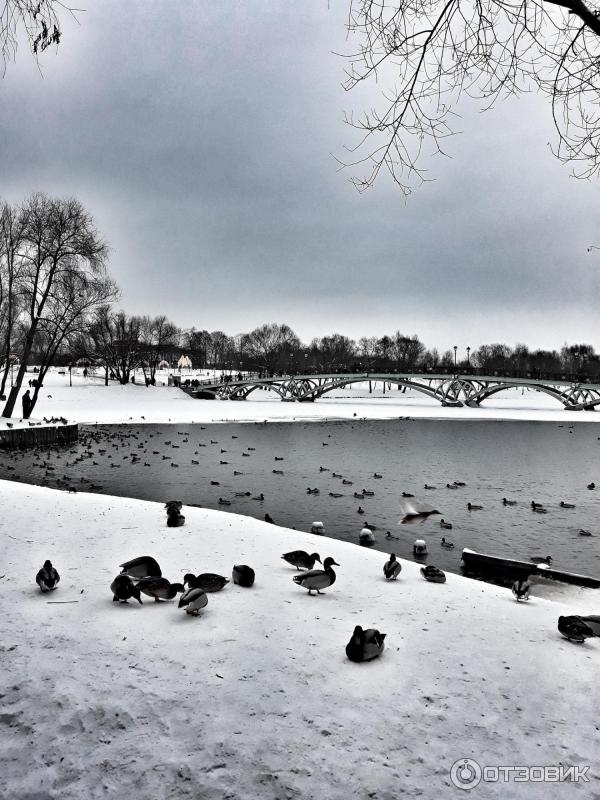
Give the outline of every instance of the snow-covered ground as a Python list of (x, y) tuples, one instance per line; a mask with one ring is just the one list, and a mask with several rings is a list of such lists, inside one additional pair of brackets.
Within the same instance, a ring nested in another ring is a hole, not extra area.
[(282, 402), (271, 392), (256, 391), (250, 396), (257, 399), (242, 401), (194, 400), (179, 389), (165, 386), (146, 387), (140, 384), (123, 386), (113, 383), (105, 387), (101, 378), (85, 377), (74, 369), (72, 378), (73, 386), (69, 386), (69, 376), (53, 371), (48, 374), (34, 412), (35, 419), (63, 416), (74, 422), (91, 423), (126, 423), (130, 422), (189, 423), (313, 420), (355, 418), (387, 419), (402, 417), (471, 420), (497, 419), (555, 421), (564, 423), (600, 421), (600, 412), (566, 412), (555, 400), (539, 392), (515, 390), (491, 398), (480, 408), (446, 408), (422, 395), (389, 391), (383, 396), (380, 384), (370, 396), (367, 384), (342, 389), (336, 395), (332, 393), (313, 403)]
[[(186, 527), (167, 529), (161, 504), (95, 495), (73, 494), (3, 481), (0, 485), (2, 516), (0, 599), (2, 668), (0, 753), (2, 797), (73, 800), (125, 796), (135, 800), (167, 798), (296, 798), (322, 800), (349, 798), (465, 797), (450, 781), (450, 768), (458, 759), (473, 758), (481, 765), (591, 765), (591, 784), (481, 783), (473, 797), (513, 798), (598, 797), (598, 639), (576, 646), (560, 636), (556, 627), (559, 614), (599, 612), (594, 590), (579, 595), (577, 606), (536, 598), (518, 605), (509, 591), (449, 574), (445, 586), (425, 583), (416, 564), (405, 562), (398, 582), (384, 582), (381, 554), (345, 543), (279, 528), (252, 519), (195, 508), (184, 508)], [(155, 556), (172, 582), (188, 571), (230, 574), (233, 563), (251, 564), (258, 576), (252, 590), (230, 585), (212, 596), (198, 619), (188, 617), (174, 602), (113, 604), (109, 586), (122, 561), (145, 553)], [(338, 581), (322, 596), (310, 596), (291, 581), (295, 571), (278, 556), (297, 547), (336, 558)], [(356, 665), (346, 659), (344, 649), (356, 624), (387, 632), (385, 653), (377, 661)], [(33, 579), (46, 558), (52, 559), (62, 578), (57, 591), (42, 596)]]

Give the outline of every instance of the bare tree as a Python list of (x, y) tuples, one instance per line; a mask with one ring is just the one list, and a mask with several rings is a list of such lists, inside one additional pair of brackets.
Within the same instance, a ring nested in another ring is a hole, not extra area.
[(24, 237), (26, 216), (22, 211), (4, 202), (0, 211), (0, 331), (2, 336), (1, 353), (0, 358), (3, 362), (2, 378), (0, 384), (0, 396), (4, 396), (7, 378), (11, 363), (11, 352), (14, 339), (15, 327), (22, 299), (19, 289), (22, 266), (22, 260), (19, 256), (20, 252), (24, 245)]
[(68, 15), (75, 17), (75, 10), (58, 0), (4, 0), (0, 4), (0, 49), (5, 69), (7, 61), (15, 59), (21, 34), (24, 34), (36, 59), (38, 55), (52, 45), (58, 46), (62, 38), (61, 19)]
[(109, 248), (100, 237), (90, 216), (75, 198), (54, 199), (38, 192), (25, 202), (20, 211), (24, 219), (22, 247), (17, 255), (21, 262), (19, 281), (23, 304), (22, 320), (26, 332), (24, 338), (17, 377), (3, 412), (3, 416), (11, 417), (24, 376), (28, 360), (39, 328), (49, 322), (62, 287), (73, 284), (79, 276), (91, 282), (105, 277), (105, 264)]
[(554, 152), (561, 160), (573, 162), (576, 175), (588, 176), (600, 170), (600, 21), (598, 4), (579, 0), (387, 0), (350, 0), (348, 27), (353, 46), (345, 86), (349, 90), (363, 82), (379, 82), (381, 104), (359, 116), (347, 116), (346, 121), (361, 133), (348, 164), (365, 166), (365, 173), (353, 181), (360, 191), (372, 186), (383, 168), (407, 195), (425, 177), (423, 159), (430, 148), (444, 154), (445, 139), (453, 133), (457, 102), (462, 93), (478, 99), (486, 110), (500, 98), (535, 89), (549, 97), (557, 136)]
[(264, 369), (271, 371), (278, 367), (282, 367), (289, 362), (291, 354), (297, 352), (300, 347), (300, 340), (291, 328), (285, 324), (270, 323), (258, 327), (249, 333), (245, 340), (245, 349), (249, 357)]
[(163, 351), (167, 348), (178, 347), (180, 338), (180, 331), (175, 324), (169, 321), (165, 315), (161, 315), (154, 318), (144, 317), (140, 320), (140, 330), (141, 364), (145, 380), (147, 385), (155, 383), (155, 374), (159, 364), (163, 357)]
[(88, 330), (88, 335), (91, 345), (86, 355), (97, 362), (105, 365), (107, 380), (109, 375), (124, 385), (128, 383), (132, 374), (136, 368), (140, 366), (143, 359), (144, 349), (142, 342), (142, 318), (135, 316), (129, 316), (123, 311), (113, 312), (109, 305), (98, 308)]

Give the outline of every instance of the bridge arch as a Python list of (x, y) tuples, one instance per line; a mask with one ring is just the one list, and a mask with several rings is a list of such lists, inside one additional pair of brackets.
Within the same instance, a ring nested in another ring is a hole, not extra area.
[[(356, 383), (364, 383), (368, 381), (385, 380), (386, 383), (390, 383), (412, 389), (440, 402), (443, 405), (463, 406), (461, 402), (442, 395), (439, 390), (434, 389), (422, 383), (407, 379), (397, 378), (393, 376), (385, 376), (385, 378), (377, 378), (374, 376), (355, 375), (337, 379), (335, 379), (328, 383), (315, 387), (310, 394), (313, 399), (317, 399), (330, 392), (343, 387)], [(305, 399), (309, 392), (299, 397), (298, 399)]]
[(469, 398), (469, 405), (474, 405), (479, 406), (483, 401), (488, 399), (493, 395), (503, 391), (522, 388), (527, 388), (539, 392), (544, 393), (557, 400), (562, 404), (564, 408), (574, 408), (564, 391), (561, 391), (553, 387), (539, 384), (529, 384), (522, 386), (504, 383), (493, 386), (489, 386), (485, 387), (473, 395)]

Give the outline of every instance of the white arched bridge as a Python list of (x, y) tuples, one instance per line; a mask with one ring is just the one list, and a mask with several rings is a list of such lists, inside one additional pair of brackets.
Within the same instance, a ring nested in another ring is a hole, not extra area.
[(557, 400), (567, 410), (594, 410), (600, 403), (600, 384), (581, 383), (565, 380), (551, 380), (458, 374), (454, 375), (355, 373), (300, 375), (285, 375), (277, 377), (243, 377), (239, 380), (228, 376), (224, 379), (200, 381), (195, 388), (181, 387), (193, 397), (238, 400), (245, 400), (256, 390), (267, 389), (276, 393), (284, 401), (312, 402), (333, 391), (358, 383), (381, 383), (389, 388), (409, 389), (436, 400), (446, 407), (476, 407), (495, 394), (506, 390), (524, 388), (546, 394)]

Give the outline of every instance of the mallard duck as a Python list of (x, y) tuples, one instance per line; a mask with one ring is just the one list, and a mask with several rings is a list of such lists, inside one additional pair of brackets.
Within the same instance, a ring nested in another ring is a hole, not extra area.
[(427, 490), (435, 490), (437, 487), (426, 483), (424, 486), (424, 489)]
[(291, 565), (296, 567), (298, 569), (312, 570), (316, 561), (322, 564), (321, 559), (318, 553), (309, 554), (305, 551), (301, 550), (295, 550), (282, 555), (281, 558)]
[(283, 470), (279, 470), (273, 469), (272, 472), (273, 474), (282, 475), (284, 474), (284, 472)]
[(576, 507), (575, 504), (568, 503), (563, 501), (560, 502), (560, 507), (567, 509), (573, 509)]
[(357, 513), (361, 515), (365, 513), (364, 509), (360, 506), (357, 509)]
[(506, 497), (502, 498), (502, 502), (504, 506), (516, 506), (517, 504), (517, 502), (516, 501), (508, 500)]
[(335, 498), (339, 498), (343, 496), (341, 493), (329, 492), (329, 496)]
[(131, 577), (135, 579), (140, 579), (149, 576), (153, 576), (158, 577), (162, 576), (161, 568), (158, 563), (153, 557), (147, 556), (135, 558), (120, 565), (122, 573), (126, 573)]
[(592, 533), (590, 531), (583, 529), (579, 529), (579, 532), (578, 530), (579, 535), (586, 537), (588, 537), (592, 536)]
[(330, 471), (329, 468), (326, 468), (322, 466), (320, 466), (319, 469), (320, 472)]
[(293, 581), (303, 588), (307, 589), (310, 596), (313, 590), (320, 594), (320, 590), (332, 586), (336, 579), (336, 575), (332, 568), (332, 565), (341, 566), (331, 557), (327, 557), (324, 562), (324, 570), (311, 570), (305, 573), (293, 577)]
[(454, 484), (447, 483), (446, 486), (446, 488), (453, 490), (458, 490), (458, 485)]
[(467, 509), (470, 511), (478, 510), (482, 510), (484, 506), (480, 505), (473, 504), (469, 502), (468, 504), (467, 502)]
[(537, 506), (532, 509), (535, 513), (541, 514), (545, 514), (547, 513), (547, 509), (542, 506)]
[(252, 498), (253, 500), (260, 501), (264, 501), (265, 498), (263, 493), (258, 494), (260, 495), (254, 496)]
[(453, 529), (453, 527), (452, 523), (447, 522), (442, 518), (440, 521), (440, 528), (449, 530)]
[(274, 460), (277, 461), (283, 461), (284, 459), (284, 457), (274, 457)]
[(352, 636), (345, 649), (348, 659), (354, 662), (366, 662), (374, 659), (380, 655), (384, 649), (384, 641), (386, 637), (386, 633), (381, 633), (376, 629), (369, 629), (363, 630), (361, 626), (356, 626)]
[(249, 588), (253, 586), (255, 579), (255, 573), (253, 569), (246, 565), (234, 565), (232, 572), (232, 579), (235, 584), (247, 588)]
[(546, 557), (542, 557), (538, 556), (534, 557), (530, 557), (530, 561), (531, 561), (535, 563), (545, 563), (549, 565), (551, 564), (552, 560), (553, 560), (551, 555), (547, 555)]
[(186, 613), (190, 615), (198, 616), (201, 609), (207, 605), (208, 601), (206, 593), (201, 588), (190, 588), (188, 591), (184, 592), (179, 600), (178, 607), (181, 608), (185, 607)]
[(410, 503), (401, 503), (401, 509), (403, 510), (404, 514), (403, 518), (399, 521), (402, 524), (409, 524), (422, 523), (432, 515), (438, 515), (441, 513), (437, 510), (427, 510), (422, 508), (418, 509)]
[(231, 504), (231, 501), (228, 500), (223, 498), (219, 497), (218, 502), (219, 505), (228, 506), (232, 505)]
[(342, 482), (342, 484), (347, 485), (353, 485), (353, 482), (349, 480), (345, 479), (343, 479)]
[(203, 573), (196, 576), (190, 573), (186, 573), (182, 582), (190, 588), (196, 588), (201, 589), (205, 592), (210, 593), (217, 592), (223, 589), (228, 582), (229, 584), (229, 579), (217, 574), (211, 573)]
[(373, 478), (376, 479), (381, 479), (383, 478), (382, 474), (376, 473), (376, 472), (373, 474)]
[(594, 482), (592, 482), (586, 486), (590, 490), (592, 490), (596, 488)]
[(209, 485), (218, 486), (221, 484), (217, 481), (211, 480)]
[(466, 487), (467, 484), (465, 482), (461, 481), (454, 481), (453, 484), (459, 487)]
[(454, 545), (453, 543), (446, 540), (445, 537), (442, 537), (441, 544), (442, 547), (446, 549), (454, 549)]
[(402, 491), (402, 497), (405, 498), (414, 498), (415, 496), (414, 494), (407, 492)]
[(343, 477), (342, 474), (339, 474), (334, 471), (333, 473), (332, 471), (332, 477), (337, 478), (341, 478)]
[(362, 490), (362, 494), (365, 496), (374, 496), (375, 494), (375, 492), (370, 490), (367, 490), (363, 488)]
[(137, 583), (137, 587), (140, 591), (149, 596), (154, 598), (156, 602), (163, 600), (172, 600), (177, 593), (184, 593), (185, 587), (179, 583), (170, 583), (166, 578), (155, 576), (148, 576), (140, 579)]
[(586, 638), (590, 638), (596, 635), (592, 627), (579, 616), (575, 615), (571, 616), (559, 616), (558, 621), (558, 630), (566, 639), (579, 643), (583, 643)]
[(312, 488), (308, 487), (306, 491), (307, 491), (307, 494), (315, 494), (315, 495), (320, 493), (320, 490), (317, 488)]
[(391, 553), (388, 561), (384, 564), (383, 568), (383, 572), (386, 580), (396, 580), (401, 571), (402, 567), (401, 563), (397, 561), (396, 557), (394, 553)]
[(420, 569), (421, 573), (425, 579), (430, 582), (439, 583), (446, 583), (446, 576), (444, 572), (438, 568), (433, 565), (429, 565)]
[(362, 493), (354, 492), (353, 494), (354, 498), (359, 499), (364, 499), (365, 496), (364, 493)]
[(512, 588), (512, 592), (518, 602), (521, 600), (526, 601), (529, 599), (530, 585), (529, 581), (526, 579), (518, 579), (513, 582)]
[(251, 495), (252, 494), (248, 491), (244, 492), (235, 492), (235, 496), (240, 497), (247, 497)]
[(111, 591), (113, 594), (113, 602), (126, 602), (132, 597), (136, 599), (140, 605), (142, 603), (139, 587), (138, 589), (131, 578), (128, 574), (122, 573), (115, 577), (110, 587)]
[(44, 563), (42, 568), (36, 573), (36, 582), (43, 593), (45, 593), (55, 589), (60, 581), (60, 577), (58, 572), (53, 566), (50, 560), (46, 560)]

